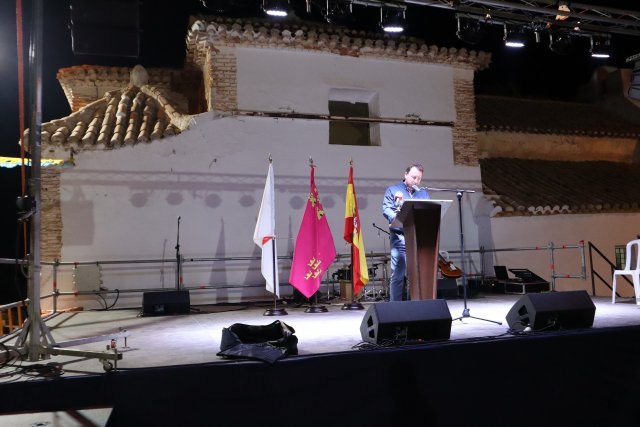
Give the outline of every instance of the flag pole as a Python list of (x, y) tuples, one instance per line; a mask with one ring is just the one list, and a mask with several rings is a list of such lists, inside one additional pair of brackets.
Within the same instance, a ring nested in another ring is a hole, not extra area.
[(318, 304), (318, 292), (316, 292), (312, 298), (316, 301), (312, 302), (310, 298), (309, 300), (311, 304), (311, 305), (305, 309), (305, 313), (323, 313), (328, 312), (328, 310), (325, 306)]
[[(263, 315), (265, 316), (288, 315), (286, 309), (277, 307), (277, 270), (276, 261), (277, 257), (275, 241), (275, 236), (271, 239), (272, 251), (272, 277), (274, 290), (273, 295), (273, 307), (266, 310)], [(272, 157), (270, 152), (269, 154), (268, 160), (270, 165), (272, 164)]]
[(273, 276), (274, 290), (273, 295), (273, 300), (274, 307), (266, 310), (263, 315), (266, 316), (289, 315), (284, 307), (277, 307), (277, 297), (275, 288), (276, 278), (276, 254), (275, 239), (272, 239), (272, 249), (273, 255), (272, 253)]
[[(356, 300), (355, 284), (355, 280), (356, 274), (354, 274), (355, 258), (354, 253), (355, 251), (353, 242), (350, 243), (351, 273), (351, 279), (352, 297), (351, 302), (345, 303), (342, 308), (344, 310), (361, 310), (365, 308), (360, 302)], [(353, 166), (353, 160), (354, 159), (350, 158), (349, 163), (350, 171)]]
[[(328, 310), (325, 306), (318, 304), (318, 299), (317, 297), (318, 293), (316, 292), (313, 297), (314, 301), (312, 301), (310, 297), (309, 299), (310, 305), (305, 309), (305, 313), (323, 313), (328, 312)], [(314, 168), (315, 166), (311, 157), (309, 157), (309, 167)]]
[(351, 274), (351, 279), (352, 297), (351, 301), (344, 304), (342, 308), (344, 310), (360, 310), (365, 308), (360, 302), (356, 300), (355, 289), (355, 275), (353, 270), (354, 262), (354, 245), (352, 244), (350, 245), (351, 251), (351, 267), (352, 265)]

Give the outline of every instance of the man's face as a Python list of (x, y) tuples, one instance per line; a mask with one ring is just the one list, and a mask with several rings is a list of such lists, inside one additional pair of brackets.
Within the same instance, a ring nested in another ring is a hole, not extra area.
[(413, 167), (409, 170), (409, 172), (405, 174), (405, 179), (404, 177), (405, 184), (409, 187), (415, 185), (419, 186), (423, 175), (417, 168)]

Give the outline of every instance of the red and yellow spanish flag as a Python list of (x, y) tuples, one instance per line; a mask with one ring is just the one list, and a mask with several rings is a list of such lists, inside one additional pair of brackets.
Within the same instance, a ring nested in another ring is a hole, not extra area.
[(311, 164), (310, 179), (310, 190), (301, 225), (296, 239), (289, 281), (292, 285), (308, 298), (320, 288), (322, 277), (336, 257), (335, 245), (314, 180), (314, 166)]
[(361, 230), (361, 226), (357, 204), (356, 195), (353, 180), (353, 167), (350, 165), (348, 184), (346, 194), (344, 231), (344, 238), (347, 243), (351, 245), (352, 263), (353, 295), (355, 295), (369, 282), (368, 269), (366, 261), (366, 255)]

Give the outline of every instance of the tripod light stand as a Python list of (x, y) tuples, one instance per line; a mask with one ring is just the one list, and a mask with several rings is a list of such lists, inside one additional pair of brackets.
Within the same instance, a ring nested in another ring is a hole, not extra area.
[[(30, 102), (31, 110), (31, 124), (29, 138), (29, 143), (31, 158), (31, 171), (30, 188), (34, 203), (31, 216), (28, 291), (28, 316), (23, 325), (15, 345), (5, 346), (7, 351), (0, 355), (0, 363), (5, 363), (12, 357), (20, 357), (32, 362), (48, 358), (52, 355), (63, 355), (99, 359), (105, 371), (109, 371), (117, 367), (117, 361), (123, 359), (114, 344), (116, 338), (129, 336), (127, 331), (97, 337), (61, 342), (54, 341), (52, 334), (41, 316), (40, 298), (41, 250), (41, 140), (42, 56), (43, 0), (34, 0), (34, 8), (32, 20), (32, 35), (29, 62), (29, 69), (31, 88)], [(67, 349), (63, 347), (104, 340), (113, 342), (111, 348), (102, 352)]]

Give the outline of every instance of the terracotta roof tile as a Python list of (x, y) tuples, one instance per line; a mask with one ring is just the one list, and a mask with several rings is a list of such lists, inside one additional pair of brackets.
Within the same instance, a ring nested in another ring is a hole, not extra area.
[[(43, 149), (51, 152), (60, 149), (66, 150), (99, 149), (111, 149), (153, 140), (180, 133), (188, 127), (192, 117), (179, 112), (168, 100), (158, 88), (146, 85), (141, 87), (131, 86), (124, 89), (107, 92), (104, 97), (95, 101), (66, 117), (42, 124), (42, 141)], [(27, 139), (29, 130), (25, 130), (25, 136)]]
[(494, 216), (530, 215), (542, 215), (572, 213), (635, 212), (640, 211), (640, 165), (636, 164), (600, 161), (576, 162), (562, 161), (528, 160), (509, 158), (489, 158), (480, 160), (483, 191), (495, 204)]
[(593, 104), (517, 98), (483, 95), (476, 95), (476, 118), (478, 130), (485, 131), (496, 131), (553, 134), (573, 134), (593, 136), (640, 137), (640, 124), (629, 121)]
[(186, 67), (180, 70), (160, 68), (146, 69), (138, 65), (132, 68), (123, 67), (92, 65), (78, 65), (59, 69), (57, 76), (73, 112), (102, 97), (107, 92), (121, 89), (130, 85), (141, 87), (151, 86), (155, 91), (162, 90), (171, 100), (171, 104), (174, 108), (178, 106), (184, 111), (189, 110), (190, 115), (206, 111), (197, 105), (202, 95), (199, 90), (202, 79), (201, 72), (193, 67)]
[(304, 49), (329, 52), (341, 55), (387, 57), (409, 61), (454, 64), (460, 67), (482, 70), (488, 67), (491, 61), (491, 54), (486, 52), (426, 45), (423, 40), (411, 37), (388, 38), (379, 34), (367, 33), (332, 25), (298, 20), (275, 20), (252, 18), (228, 18), (212, 16), (194, 17), (187, 36), (187, 62), (203, 62), (210, 45), (221, 42), (239, 45), (260, 46), (275, 48)]

